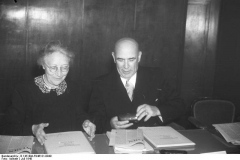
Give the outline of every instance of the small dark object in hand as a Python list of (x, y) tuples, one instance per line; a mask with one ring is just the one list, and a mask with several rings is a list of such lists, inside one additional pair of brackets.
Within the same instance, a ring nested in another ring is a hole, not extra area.
[(119, 115), (118, 117), (118, 121), (129, 121), (129, 123), (137, 123), (138, 121), (137, 116), (136, 118), (136, 114), (127, 113), (125, 114)]

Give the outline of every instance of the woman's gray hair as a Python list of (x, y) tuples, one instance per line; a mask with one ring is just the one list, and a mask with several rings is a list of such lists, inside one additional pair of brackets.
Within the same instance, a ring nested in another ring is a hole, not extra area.
[(53, 42), (49, 42), (39, 53), (39, 55), (37, 61), (38, 65), (41, 65), (41, 67), (44, 63), (44, 57), (51, 54), (55, 52), (59, 52), (69, 58), (69, 64), (71, 65), (73, 64), (73, 60), (75, 56), (72, 52), (67, 49), (68, 48), (63, 47), (60, 41), (51, 41)]

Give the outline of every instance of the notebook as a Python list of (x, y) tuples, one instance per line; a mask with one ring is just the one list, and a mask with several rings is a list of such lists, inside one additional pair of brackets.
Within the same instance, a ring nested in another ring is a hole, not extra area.
[(63, 132), (47, 134), (47, 141), (46, 139), (44, 145), (46, 153), (51, 154), (91, 154), (95, 154), (95, 152), (90, 143), (84, 134), (80, 131), (74, 131), (70, 132)]
[(169, 148), (186, 147), (195, 146), (195, 143), (190, 140), (181, 134), (171, 127), (169, 126), (162, 126), (158, 127), (138, 127), (143, 130), (143, 132), (145, 139), (149, 141), (154, 147), (159, 148)]

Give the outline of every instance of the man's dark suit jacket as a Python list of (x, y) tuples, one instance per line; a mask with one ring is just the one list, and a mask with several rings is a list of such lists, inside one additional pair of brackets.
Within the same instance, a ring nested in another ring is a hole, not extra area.
[(170, 81), (166, 80), (159, 68), (148, 68), (139, 66), (137, 73), (136, 83), (133, 95), (133, 100), (131, 101), (128, 96), (127, 92), (120, 78), (119, 72), (115, 69), (108, 74), (100, 77), (96, 80), (94, 85), (89, 108), (89, 113), (93, 116), (92, 119), (97, 127), (97, 133), (107, 132), (111, 130), (110, 119), (121, 114), (130, 113), (136, 113), (137, 107), (143, 104), (153, 105), (159, 108), (163, 121), (163, 123), (158, 116), (152, 117), (146, 122), (143, 121), (145, 117), (140, 121), (130, 128), (136, 128), (139, 126), (154, 126), (163, 125), (173, 121), (174, 119), (178, 118), (185, 113), (185, 108), (182, 100), (177, 92), (176, 93), (175, 85), (171, 85)]

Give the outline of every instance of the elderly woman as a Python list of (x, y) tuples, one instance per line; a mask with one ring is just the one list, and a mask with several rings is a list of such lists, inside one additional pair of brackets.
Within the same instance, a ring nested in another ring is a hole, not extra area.
[(37, 77), (32, 81), (20, 84), (15, 88), (12, 99), (12, 103), (9, 109), (6, 117), (8, 123), (6, 131), (7, 134), (16, 135), (35, 135), (40, 143), (43, 144), (46, 137), (45, 133), (62, 132), (66, 131), (85, 130), (92, 138), (96, 129), (96, 126), (88, 120), (88, 116), (83, 109), (84, 108), (81, 97), (81, 93), (78, 86), (74, 82), (66, 80), (65, 79), (69, 71), (70, 64), (72, 63), (74, 55), (65, 48), (62, 47), (61, 44), (54, 42), (50, 42), (40, 54), (38, 59), (38, 63), (45, 70), (44, 74)]

